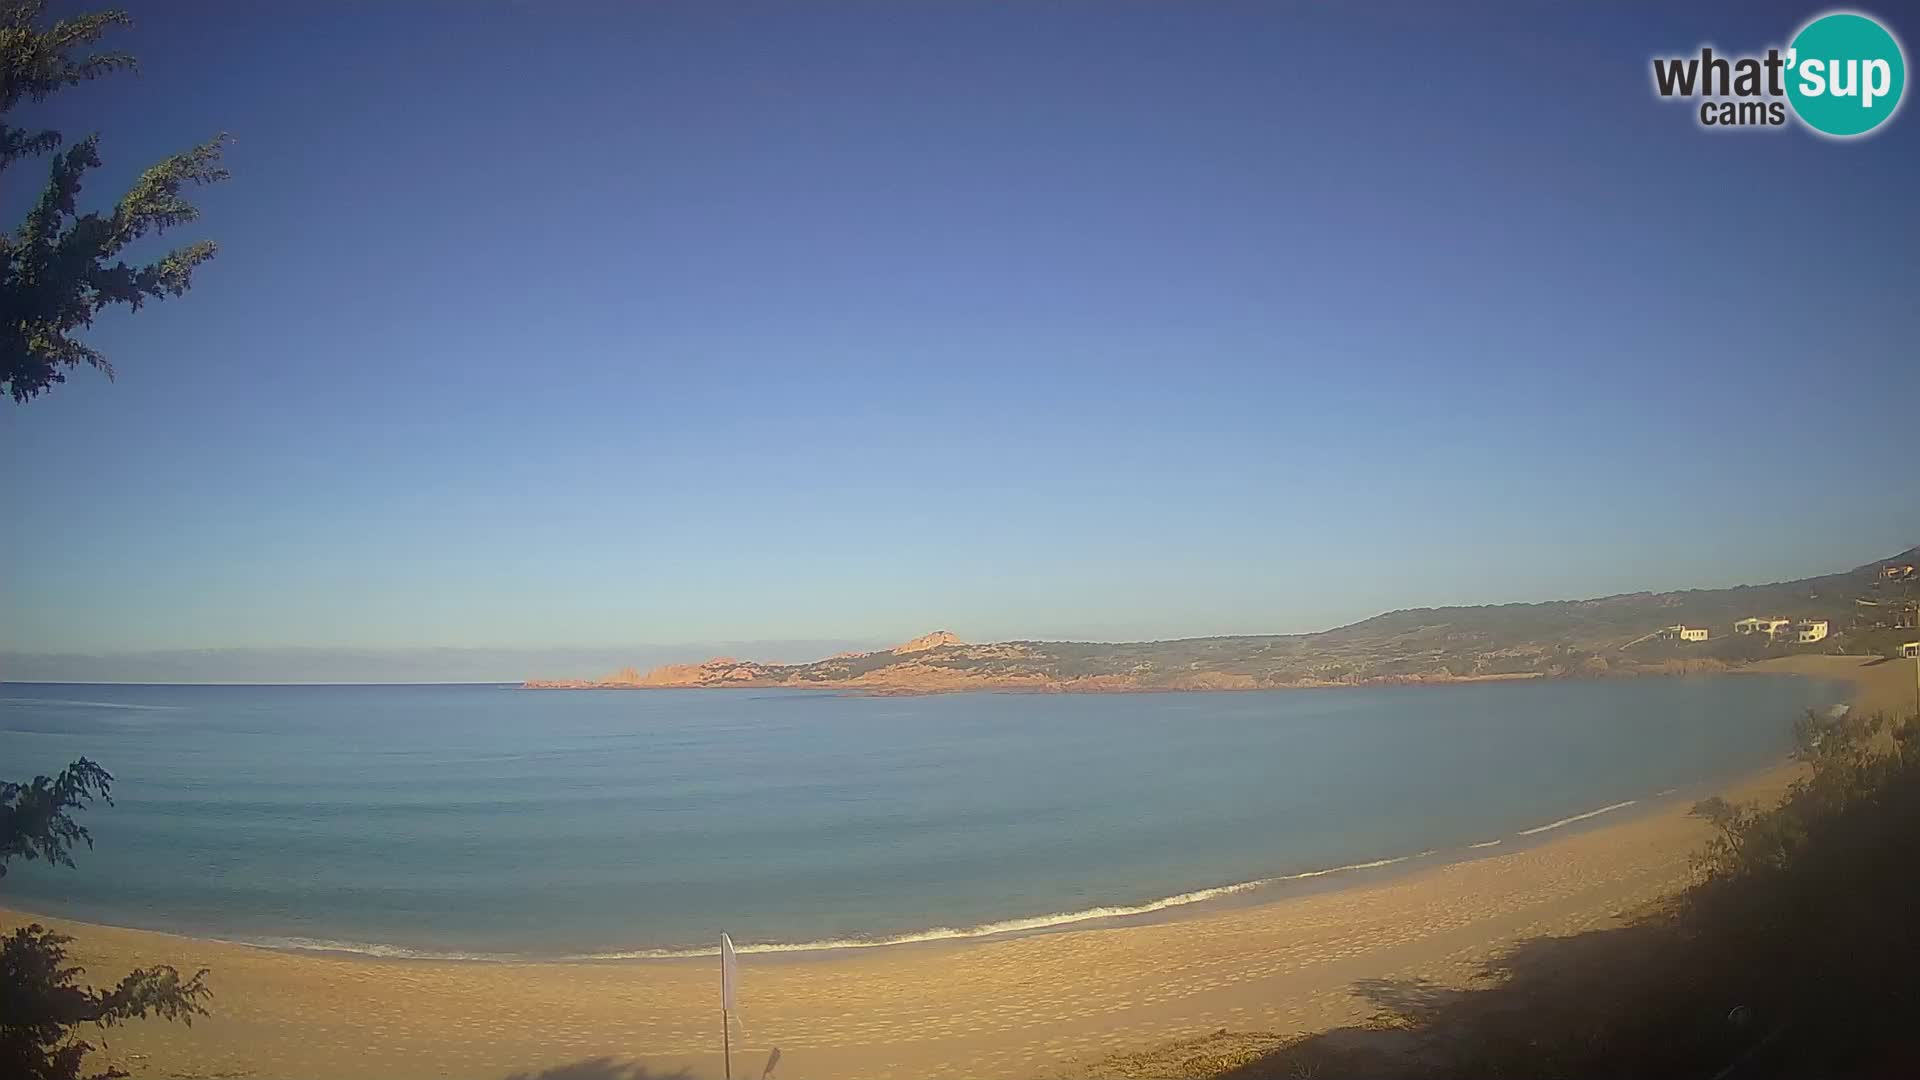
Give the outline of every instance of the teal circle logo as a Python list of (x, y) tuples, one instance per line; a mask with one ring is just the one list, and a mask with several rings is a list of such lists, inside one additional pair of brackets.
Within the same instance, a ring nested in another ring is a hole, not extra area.
[(1787, 95), (1796, 114), (1811, 128), (1828, 136), (1846, 138), (1867, 134), (1888, 120), (1900, 106), (1905, 82), (1905, 59), (1900, 44), (1877, 20), (1856, 13), (1840, 12), (1819, 17), (1803, 27), (1790, 43), (1787, 59)]

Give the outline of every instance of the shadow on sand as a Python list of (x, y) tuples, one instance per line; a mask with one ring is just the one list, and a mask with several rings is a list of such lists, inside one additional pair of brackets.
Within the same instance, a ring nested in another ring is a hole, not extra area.
[(694, 1080), (694, 1074), (683, 1068), (668, 1072), (655, 1071), (640, 1063), (602, 1056), (531, 1072), (524, 1071), (508, 1074), (503, 1080)]
[[(1626, 927), (1524, 942), (1490, 965), (1465, 989), (1423, 980), (1366, 980), (1353, 985), (1354, 992), (1379, 1010), (1369, 1021), (1287, 1043), (1217, 1074), (1220, 1080), (1298, 1080), (1363, 1077), (1385, 1080), (1465, 1080), (1473, 1078), (1689, 1077), (1701, 1080), (1784, 1080), (1797, 1077), (1920, 1077), (1920, 1044), (1889, 1036), (1888, 1015), (1907, 1015), (1916, 1003), (1883, 953), (1913, 958), (1914, 935), (1884, 921), (1860, 926), (1861, 937), (1880, 936), (1883, 955), (1834, 952), (1828, 962), (1808, 962), (1794, 949), (1746, 964), (1718, 955), (1672, 920), (1652, 914)], [(1231, 1034), (1212, 1035), (1231, 1053)]]
[(1800, 755), (1813, 769), (1770, 809), (1704, 799), (1694, 810), (1717, 830), (1697, 859), (1698, 881), (1681, 895), (1628, 915), (1623, 925), (1521, 942), (1497, 957), (1464, 986), (1386, 979), (1354, 983), (1353, 993), (1377, 1010), (1367, 1022), (1293, 1041), (1223, 1032), (1172, 1049), (1181, 1057), (1157, 1064), (1216, 1063), (1212, 1069), (1161, 1068), (1157, 1076), (1209, 1075), (1238, 1080), (1295, 1080), (1353, 1076), (1442, 1080), (1474, 1078), (1691, 1077), (1707, 1080), (1769, 1080), (1773, 1078), (1920, 1076), (1920, 1045), (1908, 1027), (1920, 1004), (1920, 832), (1920, 722), (1810, 714), (1795, 731)]
[[(1305, 1080), (1309, 1078), (1364, 1077), (1397, 1080), (1448, 1078), (1631, 1076), (1763, 1077), (1788, 1074), (1765, 1051), (1781, 1047), (1737, 989), (1711, 986), (1714, 977), (1683, 969), (1695, 958), (1676, 946), (1672, 921), (1653, 913), (1626, 927), (1523, 942), (1489, 965), (1465, 988), (1424, 980), (1363, 979), (1351, 989), (1378, 1012), (1362, 1023), (1302, 1038), (1264, 1051), (1248, 1039), (1225, 1031), (1170, 1049), (1161, 1075), (1215, 1075), (1221, 1080)], [(1239, 1062), (1221, 1071), (1189, 1066), (1206, 1062)], [(1720, 1074), (1732, 1062), (1741, 1068)]]

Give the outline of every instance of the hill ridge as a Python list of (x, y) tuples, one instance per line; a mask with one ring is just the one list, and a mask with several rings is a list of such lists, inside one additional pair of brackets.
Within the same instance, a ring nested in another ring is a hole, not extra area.
[[(528, 681), (530, 689), (760, 687), (801, 687), (879, 693), (1015, 690), (1070, 692), (1245, 689), (1600, 675), (1724, 668), (1795, 646), (1732, 632), (1735, 620), (1757, 616), (1826, 620), (1832, 633), (1817, 645), (1822, 651), (1881, 639), (1857, 615), (1856, 599), (1894, 600), (1873, 608), (1883, 622), (1914, 603), (1915, 578), (1888, 581), (1882, 570), (1920, 562), (1920, 546), (1843, 572), (1758, 585), (1621, 593), (1603, 597), (1396, 609), (1325, 630), (1291, 634), (1223, 635), (1136, 642), (1009, 641), (970, 644), (949, 630), (938, 630), (889, 649), (798, 663), (775, 663), (719, 657), (698, 663), (662, 665), (640, 676), (630, 667), (603, 681)], [(1657, 631), (1674, 624), (1706, 628), (1711, 636), (1704, 642), (1659, 641)]]

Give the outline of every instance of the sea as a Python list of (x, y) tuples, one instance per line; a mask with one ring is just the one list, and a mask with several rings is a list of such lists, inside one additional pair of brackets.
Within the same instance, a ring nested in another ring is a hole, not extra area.
[(0, 882), (0, 907), (282, 948), (480, 960), (649, 958), (710, 951), (723, 930), (747, 952), (855, 948), (1174, 916), (1236, 899), (1414, 869), (1430, 861), (1490, 854), (1612, 821), (1783, 759), (1796, 717), (1844, 699), (1844, 686), (1796, 676), (1741, 675), (1242, 692), (1067, 695), (987, 693), (888, 698), (766, 689), (529, 691), (506, 685), (234, 686), (0, 684), (0, 779), (23, 780), (86, 755), (113, 773), (112, 801), (80, 812), (93, 840), (71, 869), (15, 859)]

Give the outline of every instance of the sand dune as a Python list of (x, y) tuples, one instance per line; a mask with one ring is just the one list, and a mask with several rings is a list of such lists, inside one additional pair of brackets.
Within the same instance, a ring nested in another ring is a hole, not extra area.
[[(1512, 837), (1458, 861), (1418, 860), (1329, 888), (1199, 910), (1185, 918), (972, 942), (931, 942), (840, 953), (743, 957), (742, 1027), (734, 1032), (736, 1075), (757, 1076), (771, 1046), (781, 1047), (781, 1078), (1026, 1077), (1079, 1060), (1218, 1028), (1305, 1033), (1365, 1018), (1374, 1008), (1351, 991), (1357, 979), (1418, 977), (1464, 982), (1494, 950), (1515, 940), (1600, 927), (1688, 882), (1688, 857), (1707, 833), (1686, 811), (1698, 793), (1684, 790), (1529, 837)], [(79, 937), (74, 951), (98, 981), (156, 961), (213, 968), (215, 1015), (190, 1028), (148, 1022), (111, 1033), (109, 1058), (142, 1076), (369, 1077), (499, 1080), (518, 1075), (579, 1080), (721, 1074), (716, 968), (710, 959), (508, 965), (281, 953), (238, 945), (42, 919)], [(1865, 664), (1850, 658), (1800, 657), (1769, 667), (1856, 681), (1858, 706), (1869, 711), (1911, 708), (1915, 674), (1912, 663)], [(1770, 798), (1790, 782), (1798, 767), (1784, 763), (1727, 790), (1734, 798)], [(29, 917), (0, 911), (0, 927), (18, 925)]]

